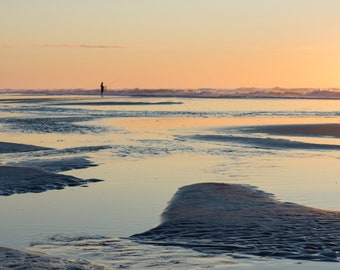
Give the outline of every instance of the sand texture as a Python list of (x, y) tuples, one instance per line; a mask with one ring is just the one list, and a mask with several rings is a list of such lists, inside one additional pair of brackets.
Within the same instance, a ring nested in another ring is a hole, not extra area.
[(37, 193), (42, 192), (53, 189), (62, 189), (68, 186), (77, 186), (84, 185), (88, 183), (102, 181), (97, 179), (90, 179), (84, 180), (71, 176), (56, 174), (44, 171), (39, 169), (33, 168), (24, 167), (4, 166), (0, 166), (0, 195), (6, 196), (14, 194), (26, 193), (30, 192)]
[(84, 102), (69, 102), (65, 103), (55, 104), (53, 105), (59, 105), (66, 106), (64, 105), (77, 106), (130, 106), (153, 105), (165, 105), (184, 104), (181, 102), (173, 102), (169, 101), (155, 102), (150, 102), (134, 101), (136, 102), (130, 101), (125, 101), (127, 102), (119, 101), (101, 101), (93, 102), (88, 101)]
[(319, 210), (296, 204), (277, 201), (271, 195), (247, 186), (229, 184), (207, 183), (185, 186), (179, 189), (162, 215), (162, 223), (157, 227), (141, 234), (133, 235), (132, 239), (145, 243), (164, 245), (170, 245), (186, 247), (205, 252), (226, 253), (240, 253), (268, 257), (320, 261), (340, 261), (340, 212)]
[(266, 126), (248, 127), (241, 129), (245, 132), (258, 133), (264, 133), (278, 135), (282, 135), (305, 136), (312, 136), (331, 137), (340, 138), (340, 124), (333, 123), (335, 124), (319, 124), (291, 125), (293, 124), (287, 125), (270, 125)]
[(22, 144), (14, 143), (0, 142), (0, 153), (5, 153), (22, 152), (37, 151), (51, 149), (51, 148), (42, 147), (31, 145)]
[(32, 167), (42, 169), (42, 170), (55, 173), (58, 172), (66, 171), (74, 169), (79, 169), (86, 168), (94, 166), (98, 166), (97, 165), (82, 157), (67, 157), (69, 158), (64, 157), (66, 158), (33, 159), (23, 161), (15, 163), (14, 162), (10, 162), (5, 165), (24, 167)]
[(67, 260), (54, 257), (41, 253), (25, 251), (21, 251), (10, 249), (0, 247), (0, 270), (20, 270), (24, 269), (45, 270), (58, 270), (62, 269), (69, 270), (104, 270), (108, 268), (101, 266), (94, 265), (89, 262), (85, 260)]
[(325, 144), (313, 143), (309, 143), (285, 139), (273, 138), (261, 138), (240, 136), (228, 135), (194, 135), (189, 137), (190, 139), (206, 141), (220, 142), (235, 143), (247, 145), (258, 148), (269, 149), (278, 149), (285, 150), (290, 149), (313, 150), (336, 150), (336, 151), (340, 150), (340, 145)]
[[(234, 143), (246, 145), (252, 147), (267, 149), (288, 150), (329, 150), (340, 151), (340, 146), (338, 143), (333, 144), (328, 142), (327, 143), (317, 142), (306, 142), (295, 139), (297, 138), (273, 137), (259, 137), (254, 135), (259, 133), (268, 135), (283, 136), (309, 137), (326, 138), (340, 138), (340, 124), (286, 124), (284, 125), (268, 125), (236, 127), (220, 128), (216, 134), (198, 134), (186, 137), (179, 137), (183, 139), (191, 139), (205, 141), (217, 142)], [(236, 136), (235, 132), (239, 132)]]
[[(85, 168), (96, 165), (84, 158), (80, 157), (69, 157), (67, 158), (46, 158), (25, 160), (17, 163), (9, 162), (5, 165), (0, 165), (0, 196), (5, 196), (30, 192), (37, 193), (55, 189), (62, 189), (68, 186), (82, 186), (92, 182), (98, 182), (103, 180), (93, 179), (88, 179), (84, 180), (71, 176), (56, 173), (59, 172), (75, 169)], [(0, 153), (15, 153), (45, 150), (53, 150), (52, 148), (48, 148), (31, 145), (11, 143), (4, 142), (0, 142)]]

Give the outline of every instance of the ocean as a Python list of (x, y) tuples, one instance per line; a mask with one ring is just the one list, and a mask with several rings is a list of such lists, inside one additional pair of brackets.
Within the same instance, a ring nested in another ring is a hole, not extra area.
[[(6, 153), (0, 153), (0, 165), (17, 166), (50, 166), (49, 170), (83, 179), (100, 179), (104, 181), (83, 186), (67, 187), (61, 190), (17, 194), (0, 197), (0, 246), (18, 249), (26, 248), (66, 258), (82, 258), (111, 268), (146, 269), (228, 269), (232, 267), (243, 269), (337, 269), (337, 262), (316, 262), (312, 260), (296, 260), (256, 256), (230, 251), (224, 253), (204, 252), (172, 245), (151, 245), (134, 241), (129, 236), (144, 232), (160, 224), (162, 213), (178, 189), (184, 186), (200, 183), (221, 183), (245, 185), (266, 192), (278, 201), (295, 203), (314, 208), (336, 211), (340, 203), (339, 153), (340, 147), (340, 102), (337, 90), (329, 90), (324, 97), (315, 89), (307, 91), (301, 89), (294, 91), (301, 94), (297, 97), (287, 90), (283, 98), (269, 90), (263, 91), (268, 95), (251, 94), (234, 90), (234, 96), (219, 95), (222, 92), (201, 89), (176, 95), (146, 91), (119, 93), (108, 92), (103, 98), (93, 92), (74, 91), (71, 95), (56, 91), (24, 92), (3, 91), (0, 97), (0, 142), (27, 144), (51, 148), (43, 151)], [(60, 166), (62, 160), (74, 160), (67, 166)]]

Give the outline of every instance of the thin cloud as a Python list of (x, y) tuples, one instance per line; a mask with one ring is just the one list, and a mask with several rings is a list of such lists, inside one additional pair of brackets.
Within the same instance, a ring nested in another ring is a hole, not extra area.
[(12, 45), (2, 44), (4, 45), (0, 45), (0, 48), (6, 49), (13, 48), (13, 46)]
[(84, 44), (80, 45), (80, 48), (86, 48), (93, 49), (91, 48), (98, 49), (122, 49), (127, 47), (115, 45), (82, 45)]
[(302, 46), (291, 46), (281, 47), (280, 50), (285, 51), (316, 51), (320, 50), (320, 48), (315, 46), (311, 46), (305, 45), (307, 46), (300, 45)]
[(97, 45), (79, 44), (46, 44), (42, 45), (37, 45), (34, 47), (52, 48), (66, 48), (75, 49), (79, 48), (86, 49), (122, 49), (126, 48), (126, 47), (118, 45)]

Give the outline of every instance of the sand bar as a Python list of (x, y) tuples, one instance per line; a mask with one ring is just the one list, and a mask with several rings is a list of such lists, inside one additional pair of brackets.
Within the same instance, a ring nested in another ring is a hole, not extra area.
[(5, 248), (0, 247), (0, 270), (18, 270), (25, 269), (44, 270), (48, 269), (53, 270), (63, 269), (70, 270), (103, 270), (108, 269), (103, 266), (94, 265), (89, 262), (85, 260), (69, 260), (53, 257), (42, 253), (27, 251), (21, 251)]
[(270, 138), (262, 138), (241, 136), (227, 135), (218, 135), (212, 134), (214, 135), (195, 135), (187, 137), (178, 137), (181, 138), (187, 138), (197, 140), (209, 141), (218, 142), (226, 142), (243, 144), (266, 149), (280, 149), (284, 150), (289, 149), (315, 150), (340, 150), (340, 145), (332, 144), (308, 143), (306, 142), (294, 141), (286, 139)]
[(155, 102), (129, 101), (96, 101), (92, 102), (67, 102), (53, 105), (60, 105), (85, 106), (138, 106), (157, 105), (173, 105), (184, 104), (181, 102), (175, 102), (169, 101)]
[[(4, 196), (32, 192), (37, 193), (55, 189), (62, 189), (68, 186), (81, 186), (89, 183), (103, 181), (96, 179), (90, 179), (84, 180), (71, 176), (54, 173), (66, 170), (84, 168), (97, 165), (81, 157), (69, 157), (71, 158), (47, 159), (40, 159), (24, 161), (17, 163), (10, 163), (0, 166), (0, 196)], [(53, 148), (48, 148), (31, 145), (11, 143), (4, 142), (0, 142), (0, 153), (15, 153), (45, 150), (50, 150)]]
[(96, 166), (98, 165), (82, 157), (66, 157), (68, 158), (37, 159), (33, 159), (26, 161), (16, 162), (18, 163), (10, 162), (5, 165), (24, 167), (30, 167), (39, 168), (45, 171), (52, 172), (54, 173), (59, 172), (66, 171), (74, 169), (81, 169)]
[(22, 167), (10, 166), (0, 166), (0, 196), (6, 196), (16, 194), (26, 193), (31, 192), (36, 193), (43, 192), (48, 190), (57, 189), (62, 189), (68, 186), (78, 186), (85, 185), (92, 182), (98, 182), (103, 180), (94, 179), (90, 179), (84, 180), (71, 176), (59, 174), (50, 173), (36, 168)]
[(340, 138), (340, 124), (333, 123), (335, 124), (306, 124), (276, 125), (258, 126), (242, 128), (241, 130), (244, 132), (259, 133), (264, 133), (276, 135), (300, 136), (308, 136), (327, 137), (331, 137)]
[(50, 148), (43, 147), (37, 146), (24, 144), (12, 143), (4, 142), (0, 142), (0, 153), (5, 153), (24, 152), (37, 151), (44, 150), (48, 150), (52, 148)]
[(259, 256), (278, 258), (319, 261), (340, 262), (340, 212), (320, 210), (296, 204), (277, 201), (271, 195), (247, 186), (232, 184), (210, 183), (203, 183), (186, 186), (179, 189), (162, 215), (162, 224), (155, 228), (141, 234), (133, 235), (132, 238), (140, 242), (161, 245), (170, 245), (186, 247), (205, 252), (209, 252), (229, 254), (240, 253)]

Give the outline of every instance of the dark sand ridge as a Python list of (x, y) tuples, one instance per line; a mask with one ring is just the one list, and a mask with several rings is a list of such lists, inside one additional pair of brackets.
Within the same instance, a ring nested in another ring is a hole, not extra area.
[[(333, 144), (311, 143), (289, 140), (290, 139), (272, 138), (264, 138), (244, 136), (240, 136), (232, 134), (211, 134), (201, 135), (199, 134), (188, 137), (197, 140), (202, 140), (220, 142), (232, 142), (249, 145), (262, 148), (287, 149), (319, 150), (340, 150), (340, 144)], [(245, 133), (263, 133), (275, 135), (298, 136), (321, 137), (331, 137), (340, 138), (340, 124), (298, 124), (296, 125), (277, 125), (259, 126), (239, 127), (235, 130)], [(235, 128), (223, 128), (217, 130), (221, 130), (226, 133), (230, 130), (234, 131)]]
[(71, 176), (51, 173), (35, 168), (24, 167), (8, 166), (0, 166), (0, 196), (7, 196), (11, 195), (31, 192), (36, 193), (43, 192), (48, 190), (57, 189), (62, 189), (68, 186), (83, 186), (89, 183), (103, 181), (96, 179), (90, 179), (84, 180)]
[(183, 104), (183, 102), (173, 102), (169, 101), (155, 102), (143, 102), (137, 101), (135, 102), (131, 101), (127, 102), (121, 101), (94, 101), (90, 102), (69, 102), (54, 104), (52, 105), (70, 105), (75, 106), (73, 105), (80, 106), (134, 106), (138, 105), (142, 106), (153, 105), (172, 105)]
[(318, 261), (329, 261), (338, 262), (340, 258), (340, 212), (320, 210), (296, 204), (277, 201), (271, 195), (247, 186), (215, 183), (203, 183), (182, 187), (175, 195), (162, 215), (162, 224), (146, 232), (131, 236), (131, 238), (139, 242), (152, 244), (181, 246), (205, 252), (233, 254), (245, 254), (278, 258), (283, 258)]
[(66, 171), (74, 169), (79, 169), (97, 166), (97, 164), (95, 164), (85, 158), (81, 157), (67, 157), (69, 158), (36, 159), (32, 159), (28, 161), (22, 161), (17, 163), (11, 162), (10, 162), (6, 164), (7, 166), (26, 167), (30, 167), (37, 168), (41, 169), (45, 171), (54, 173)]
[(264, 133), (276, 135), (300, 136), (312, 136), (331, 137), (340, 138), (340, 124), (333, 123), (335, 124), (302, 124), (278, 125), (258, 126), (241, 128), (241, 131), (245, 132), (256, 133)]
[[(217, 135), (214, 134), (210, 135), (195, 135), (187, 137), (191, 139), (208, 141), (219, 142), (229, 142), (242, 144), (249, 145), (260, 148), (264, 148), (283, 149), (283, 150), (290, 149), (316, 150), (340, 150), (340, 145), (330, 144), (308, 143), (290, 140), (286, 139), (266, 138), (248, 137), (244, 136), (224, 135)], [(186, 138), (185, 136), (181, 138)]]
[(56, 101), (60, 101), (60, 99), (58, 98), (45, 98), (47, 97), (41, 98), (38, 97), (34, 98), (18, 98), (12, 99), (0, 98), (0, 103), (10, 104), (23, 103), (25, 104), (30, 103), (34, 103), (34, 104), (38, 103), (47, 102)]
[(40, 270), (44, 270), (48, 269), (53, 270), (61, 269), (70, 270), (103, 270), (108, 269), (102, 266), (94, 265), (89, 262), (85, 260), (68, 260), (54, 257), (44, 254), (35, 252), (25, 251), (21, 251), (10, 249), (0, 247), (0, 270), (20, 270), (25, 269)]
[[(69, 158), (46, 160), (32, 160), (19, 163), (25, 167), (17, 166), (0, 166), (0, 195), (11, 195), (16, 193), (41, 192), (53, 189), (61, 189), (67, 186), (75, 186), (84, 185), (91, 182), (102, 181), (95, 179), (84, 180), (70, 176), (52, 173), (55, 171), (62, 171), (77, 168), (83, 168), (95, 165), (85, 159), (79, 157)], [(39, 253), (27, 251), (21, 251), (10, 249), (0, 247), (0, 270), (15, 269), (33, 269), (37, 270), (50, 269), (69, 269), (92, 270), (107, 269), (103, 267), (94, 265), (84, 260), (66, 260)], [(46, 150), (50, 150), (53, 148), (48, 148), (22, 144), (8, 143), (0, 142), (0, 153), (7, 153), (24, 152)]]
[[(103, 181), (96, 179), (88, 179), (84, 180), (71, 176), (53, 173), (54, 172), (69, 170), (71, 169), (84, 168), (96, 165), (83, 158), (75, 157), (73, 158), (65, 158), (49, 160), (34, 160), (26, 161), (10, 166), (0, 166), (0, 196), (7, 196), (11, 195), (31, 192), (36, 193), (54, 189), (62, 189), (68, 186), (83, 186), (89, 183)], [(26, 152), (31, 151), (50, 150), (53, 148), (48, 148), (30, 145), (10, 143), (0, 142), (0, 153)]]
[(7, 153), (22, 152), (39, 151), (44, 150), (48, 150), (53, 148), (49, 148), (31, 145), (21, 144), (16, 143), (12, 143), (0, 142), (0, 154), (3, 153)]

